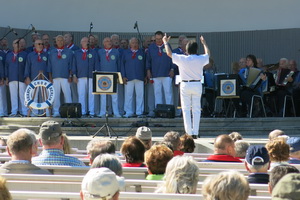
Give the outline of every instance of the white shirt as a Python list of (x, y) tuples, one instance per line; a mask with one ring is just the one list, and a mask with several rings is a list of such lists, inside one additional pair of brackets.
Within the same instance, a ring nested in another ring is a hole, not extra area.
[(173, 63), (177, 65), (179, 69), (179, 73), (181, 80), (201, 80), (201, 78), (203, 75), (203, 67), (209, 63), (209, 56), (208, 54), (196, 55), (184, 55), (173, 53), (172, 54), (172, 59)]

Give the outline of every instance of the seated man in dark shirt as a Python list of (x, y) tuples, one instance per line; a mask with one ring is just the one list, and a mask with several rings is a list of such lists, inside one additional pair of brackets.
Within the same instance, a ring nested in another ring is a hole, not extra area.
[(235, 154), (236, 154), (235, 150), (235, 146), (234, 142), (231, 138), (230, 136), (223, 134), (225, 135), (220, 135), (215, 139), (214, 144), (214, 155), (209, 156), (205, 162), (242, 162), (237, 158), (235, 158)]
[(269, 177), (268, 170), (270, 167), (270, 160), (269, 155), (267, 149), (263, 146), (255, 145), (249, 147), (245, 158), (245, 166), (248, 172), (250, 172), (248, 179), (249, 183), (266, 184), (268, 184), (269, 180)]

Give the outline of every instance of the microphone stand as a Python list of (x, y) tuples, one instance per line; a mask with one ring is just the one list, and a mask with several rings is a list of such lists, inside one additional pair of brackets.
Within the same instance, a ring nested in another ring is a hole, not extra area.
[[(19, 67), (20, 69), (19, 54), (21, 52), (18, 52), (17, 57), (17, 66), (18, 70), (17, 68), (18, 80), (17, 89), (18, 93), (17, 91), (18, 95), (17, 96), (18, 100), (17, 113), (15, 117), (21, 117), (24, 115), (20, 114), (19, 108), (20, 110), (20, 103), (19, 105), (20, 97), (20, 93), (19, 95), (20, 89), (20, 71)], [(17, 47), (18, 51), (20, 50), (19, 43), (21, 39), (26, 37), (27, 35), (33, 31), (35, 30), (32, 29), (30, 30), (29, 30), (24, 34), (26, 35), (24, 35), (18, 39), (16, 43), (17, 43)]]
[(90, 26), (88, 39), (87, 50), (87, 65), (88, 63), (87, 72), (87, 100), (86, 113), (89, 117), (90, 112), (89, 107), (89, 94), (90, 96), (89, 89), (89, 81), (90, 77), (89, 79), (90, 69), (89, 71), (90, 67), (89, 55), (90, 49), (90, 42), (91, 30), (93, 29), (93, 25), (91, 21)]
[[(134, 25), (134, 29), (137, 29), (138, 36), (140, 41), (140, 49), (144, 48), (143, 47), (142, 45), (143, 43), (142, 39), (139, 29), (137, 20)], [(146, 86), (144, 83), (144, 109), (143, 113), (145, 114), (146, 106), (147, 99), (146, 90)]]
[(0, 40), (1, 41), (10, 33), (14, 30), (12, 29), (10, 29)]

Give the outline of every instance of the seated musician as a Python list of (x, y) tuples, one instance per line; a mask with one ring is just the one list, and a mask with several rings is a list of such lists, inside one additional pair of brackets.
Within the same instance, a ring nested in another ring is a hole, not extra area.
[(288, 59), (284, 58), (281, 58), (279, 62), (279, 67), (274, 76), (275, 77), (276, 89), (276, 103), (278, 112), (278, 116), (283, 116), (284, 99), (286, 95), (291, 95), (292, 91), (292, 85), (293, 81), (294, 71), (291, 70)]
[(296, 116), (299, 117), (300, 115), (300, 83), (300, 74), (297, 68), (297, 64), (295, 60), (290, 60), (290, 67), (293, 72), (294, 70), (294, 80), (292, 86), (292, 94), (294, 101), (296, 113)]
[[(248, 113), (249, 114), (252, 99), (253, 95), (262, 95), (262, 90), (264, 89), (266, 81), (266, 76), (262, 71), (262, 70), (257, 68), (257, 61), (255, 56), (250, 54), (246, 58), (246, 63), (247, 67), (240, 70), (239, 75), (241, 82), (242, 87), (240, 91), (240, 97), (242, 102), (241, 115), (244, 116)], [(254, 116), (259, 113), (259, 109), (255, 108), (254, 112)], [(257, 73), (253, 73), (255, 77), (251, 76), (251, 71), (257, 71)], [(252, 83), (250, 80), (252, 80), (253, 79)], [(258, 70), (253, 70), (256, 69)]]

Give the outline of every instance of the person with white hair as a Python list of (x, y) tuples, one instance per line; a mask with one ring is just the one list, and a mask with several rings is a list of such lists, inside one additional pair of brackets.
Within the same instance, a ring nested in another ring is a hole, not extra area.
[(240, 172), (234, 171), (225, 171), (216, 175), (208, 177), (203, 183), (202, 192), (203, 195), (205, 200), (217, 200), (215, 199), (222, 200), (247, 200), (250, 193), (250, 189), (249, 184), (246, 178)]
[(55, 41), (56, 39), (56, 48), (51, 49), (49, 54), (48, 61), (48, 65), (49, 79), (53, 84), (55, 96), (55, 99), (53, 105), (53, 117), (59, 117), (60, 98), (61, 91), (62, 91), (64, 95), (65, 103), (72, 103), (70, 84), (72, 81), (73, 75), (72, 70), (73, 54), (72, 50), (68, 49), (69, 48), (64, 47), (64, 37), (61, 35), (57, 35)]
[[(144, 90), (145, 68), (145, 62), (146, 58), (143, 51), (139, 47), (139, 42), (137, 38), (134, 37), (129, 40), (130, 49), (124, 50), (121, 62), (121, 71), (123, 79), (123, 83), (125, 84), (125, 96), (124, 109), (126, 113), (123, 117), (131, 117), (135, 116), (135, 114), (139, 117), (141, 117), (144, 111)], [(132, 107), (135, 100), (136, 108)], [(134, 99), (134, 92), (136, 98)]]
[(176, 156), (178, 157), (173, 157), (168, 163), (166, 169), (164, 178), (164, 182), (156, 192), (161, 193), (169, 193), (190, 194), (195, 194), (197, 189), (197, 184), (199, 180), (199, 168), (196, 161), (191, 157), (189, 156)]
[(96, 168), (90, 169), (83, 179), (81, 186), (81, 188), (80, 195), (82, 200), (94, 200), (98, 199), (105, 200), (118, 200), (119, 198), (119, 192), (121, 188), (125, 186), (124, 180), (123, 178), (116, 176), (116, 174), (109, 169), (104, 167), (105, 168)]

